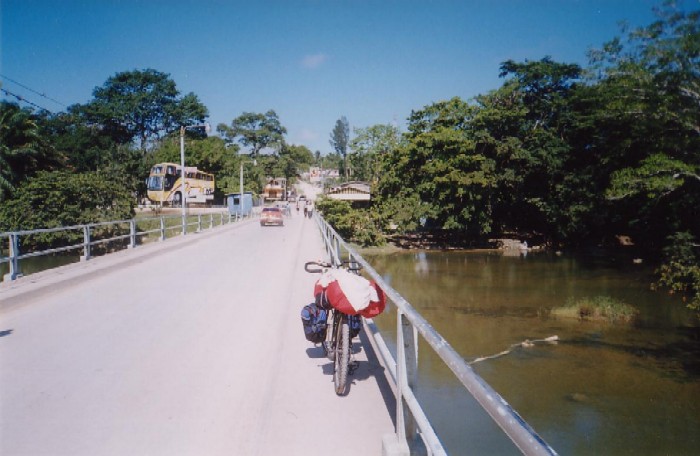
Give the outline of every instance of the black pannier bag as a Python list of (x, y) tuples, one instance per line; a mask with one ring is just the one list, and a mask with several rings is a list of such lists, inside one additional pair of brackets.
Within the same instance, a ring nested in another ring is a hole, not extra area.
[(301, 318), (306, 339), (311, 342), (316, 343), (320, 343), (324, 341), (326, 337), (327, 327), (327, 311), (313, 303), (311, 303), (303, 307), (301, 311)]

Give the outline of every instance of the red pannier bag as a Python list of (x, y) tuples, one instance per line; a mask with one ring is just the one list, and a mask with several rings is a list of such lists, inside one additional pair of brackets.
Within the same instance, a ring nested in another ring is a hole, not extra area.
[(322, 296), (316, 300), (322, 303), (326, 302), (332, 307), (348, 315), (360, 315), (366, 318), (372, 318), (382, 313), (386, 305), (386, 299), (382, 290), (374, 281), (370, 281), (356, 274), (340, 269), (333, 269), (326, 272), (316, 283), (314, 289), (314, 297)]

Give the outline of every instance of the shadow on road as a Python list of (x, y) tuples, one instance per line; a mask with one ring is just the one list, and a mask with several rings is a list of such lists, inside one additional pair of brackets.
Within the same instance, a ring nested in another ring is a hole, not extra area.
[[(352, 354), (360, 353), (364, 347), (367, 361), (353, 361), (352, 374), (349, 376), (350, 384), (348, 389), (351, 390), (353, 385), (359, 382), (373, 379), (376, 381), (386, 408), (394, 426), (396, 425), (395, 415), (396, 409), (396, 401), (393, 389), (385, 374), (385, 369), (377, 357), (364, 331), (361, 331), (359, 335), (360, 341), (354, 340), (352, 346)], [(320, 345), (316, 345), (306, 349), (307, 357), (314, 359), (328, 359), (325, 354), (323, 349)], [(334, 372), (334, 365), (332, 361), (328, 360), (328, 362), (322, 365), (322, 371), (324, 375), (332, 376)]]

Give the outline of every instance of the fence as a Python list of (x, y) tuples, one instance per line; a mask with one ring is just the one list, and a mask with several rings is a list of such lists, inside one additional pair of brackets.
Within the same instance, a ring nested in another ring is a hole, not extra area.
[(507, 402), (480, 377), (433, 327), (357, 253), (352, 249), (322, 217), (315, 214), (328, 253), (334, 263), (338, 265), (344, 260), (361, 264), (366, 272), (382, 289), (389, 300), (395, 304), (397, 311), (397, 323), (396, 360), (391, 353), (373, 321), (369, 319), (364, 322), (395, 384), (397, 406), (395, 435), (385, 437), (383, 444), (384, 454), (409, 454), (410, 443), (421, 439), (429, 455), (445, 455), (446, 451), (423, 410), (413, 391), (416, 384), (418, 368), (418, 333), (422, 336), (428, 344), (438, 355), (467, 390), (524, 455), (555, 455), (556, 453), (518, 414)]
[[(133, 248), (154, 237), (161, 242), (177, 233), (185, 234), (192, 229), (198, 232), (245, 218), (224, 211), (217, 213), (182, 216), (178, 215), (153, 217), (79, 225), (65, 227), (17, 231), (0, 233), (0, 245), (7, 246), (0, 249), (0, 264), (9, 263), (9, 273), (4, 276), (3, 280), (14, 280), (21, 276), (20, 260), (53, 254), (74, 251), (81, 251), (80, 261), (86, 261), (94, 257), (94, 247), (119, 244), (118, 247)], [(33, 237), (44, 237), (38, 241), (24, 243), (29, 244), (50, 245), (51, 247), (22, 252), (23, 240), (28, 240)]]

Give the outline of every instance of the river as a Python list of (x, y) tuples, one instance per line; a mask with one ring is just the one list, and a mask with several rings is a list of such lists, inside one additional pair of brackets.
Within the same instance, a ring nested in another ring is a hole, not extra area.
[[(363, 255), (447, 340), (468, 362), (512, 349), (508, 354), (472, 364), (475, 371), (506, 399), (540, 435), (562, 455), (604, 454), (609, 455), (679, 455), (700, 453), (700, 330), (696, 315), (685, 308), (680, 298), (649, 290), (653, 271), (628, 259), (605, 255), (573, 256), (538, 253), (505, 255), (501, 252), (452, 251), (448, 252), (405, 252)], [(518, 453), (426, 344), (419, 345), (419, 378), (417, 392), (449, 454), (516, 454)], [(606, 295), (634, 306), (640, 312), (634, 324), (582, 321), (551, 316), (550, 309), (565, 305), (568, 300)], [(383, 332), (395, 334), (395, 313), (391, 310), (375, 320)], [(512, 345), (557, 336), (557, 343), (535, 342), (530, 346)]]

